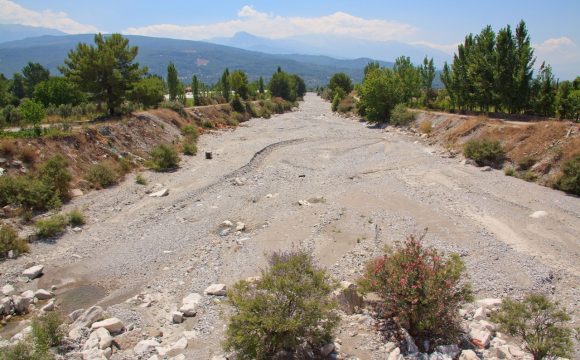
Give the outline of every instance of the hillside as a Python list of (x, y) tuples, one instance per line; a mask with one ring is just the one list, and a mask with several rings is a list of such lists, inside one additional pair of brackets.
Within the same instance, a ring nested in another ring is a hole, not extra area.
[(16, 24), (0, 24), (0, 43), (11, 41), (20, 40), (27, 38), (33, 37), (37, 37), (47, 35), (64, 35), (66, 34), (58, 30), (40, 27), (36, 27)]
[[(262, 76), (268, 79), (278, 66), (291, 73), (296, 73), (303, 77), (308, 86), (324, 85), (335, 72), (345, 72), (356, 81), (362, 80), (364, 66), (372, 59), (340, 60), (324, 56), (268, 54), (204, 42), (136, 36), (128, 36), (131, 44), (139, 47), (138, 61), (149, 68), (151, 73), (165, 76), (167, 64), (173, 60), (183, 81), (189, 81), (194, 73), (205, 83), (215, 83), (225, 68), (245, 70), (252, 80)], [(69, 50), (73, 49), (79, 42), (92, 43), (94, 35), (86, 34), (85, 35), (45, 36), (32, 38), (0, 44), (0, 72), (8, 76), (18, 71), (29, 61), (38, 62), (50, 69), (52, 73), (58, 74), (58, 68), (63, 62)], [(389, 66), (393, 64), (384, 62), (382, 66)]]

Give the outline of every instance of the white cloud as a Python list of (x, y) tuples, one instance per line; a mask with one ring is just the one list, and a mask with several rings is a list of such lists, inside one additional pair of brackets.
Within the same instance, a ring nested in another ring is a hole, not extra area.
[(457, 51), (458, 45), (461, 43), (445, 44), (438, 44), (430, 42), (424, 41), (413, 41), (408, 44), (423, 46), (442, 51), (443, 52), (447, 54), (452, 55)]
[(238, 18), (232, 20), (210, 24), (181, 26), (172, 24), (159, 24), (141, 27), (133, 27), (126, 29), (122, 33), (129, 34), (168, 37), (197, 40), (218, 37), (229, 37), (240, 31), (244, 31), (259, 36), (277, 39), (293, 36), (314, 34), (323, 35), (334, 35), (378, 41), (395, 40), (413, 34), (416, 29), (410, 25), (395, 21), (378, 20), (361, 18), (342, 12), (337, 12), (330, 15), (318, 17), (286, 17), (263, 13), (256, 10), (252, 6), (245, 5), (237, 14)]
[(549, 39), (546, 40), (540, 44), (533, 45), (537, 50), (543, 52), (551, 52), (560, 50), (564, 48), (569, 48), (571, 47), (575, 49), (576, 45), (570, 38), (563, 36), (562, 37)]
[(50, 10), (44, 10), (40, 12), (28, 9), (10, 0), (0, 0), (0, 23), (12, 24), (16, 24), (57, 29), (66, 33), (93, 33), (98, 31), (97, 28), (91, 25), (82, 24), (72, 19), (64, 12), (54, 12)]

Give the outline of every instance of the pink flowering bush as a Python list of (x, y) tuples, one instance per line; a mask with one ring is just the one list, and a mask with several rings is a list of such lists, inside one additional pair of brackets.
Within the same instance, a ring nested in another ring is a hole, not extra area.
[(472, 299), (471, 289), (469, 285), (461, 281), (465, 267), (457, 253), (444, 258), (437, 250), (425, 247), (421, 243), (422, 237), (418, 239), (410, 235), (402, 244), (398, 244), (395, 248), (387, 248), (385, 254), (377, 258), (368, 265), (366, 273), (359, 283), (365, 292), (375, 292), (382, 300), (380, 306), (385, 316), (394, 318), (400, 326), (404, 327), (419, 345), (425, 340), (430, 340), (431, 348), (442, 342), (456, 339), (459, 334), (459, 324), (458, 311), (461, 304)]

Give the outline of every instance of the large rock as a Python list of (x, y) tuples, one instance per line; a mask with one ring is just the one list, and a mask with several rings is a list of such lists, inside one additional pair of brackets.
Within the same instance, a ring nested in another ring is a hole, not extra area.
[(459, 360), (480, 360), (476, 353), (472, 350), (463, 350), (460, 355), (459, 358)]
[(99, 328), (92, 332), (88, 339), (85, 343), (83, 347), (84, 350), (88, 350), (94, 348), (98, 349), (103, 350), (109, 347), (111, 347), (113, 339), (108, 330), (104, 328)]
[(34, 297), (34, 292), (31, 290), (26, 290), (20, 294), (20, 297), (24, 298), (31, 302), (32, 302), (35, 296)]
[(330, 343), (325, 345), (320, 349), (320, 352), (323, 357), (327, 357), (335, 350), (335, 346), (334, 343)]
[(1, 291), (4, 296), (10, 296), (16, 293), (16, 291), (13, 285), (7, 284), (3, 286)]
[(34, 297), (35, 297), (39, 300), (47, 300), (53, 297), (54, 297), (54, 295), (48, 291), (43, 289), (39, 289), (34, 293)]
[(85, 360), (107, 360), (111, 357), (111, 353), (110, 349), (107, 349), (108, 351), (101, 350), (97, 348), (93, 348), (86, 350), (82, 351), (82, 359)]
[(195, 293), (191, 293), (182, 299), (182, 304), (183, 304), (179, 310), (179, 311), (183, 313), (184, 316), (189, 317), (195, 316), (197, 311), (197, 307), (202, 298), (203, 297), (199, 294)]
[(55, 307), (55, 302), (52, 298), (46, 305), (45, 305), (40, 309), (44, 312), (47, 312), (54, 311)]
[(14, 307), (14, 311), (18, 314), (24, 314), (28, 313), (28, 309), (32, 299), (13, 295), (12, 300)]
[(157, 347), (156, 349), (159, 355), (158, 356), (171, 358), (179, 355), (187, 348), (188, 344), (188, 340), (184, 337), (182, 337), (168, 348), (162, 347)]
[(226, 289), (226, 285), (224, 284), (212, 284), (205, 289), (204, 292), (205, 295), (224, 296), (225, 296), (227, 292)]
[(404, 358), (401, 354), (399, 347), (396, 347), (389, 355), (387, 360), (403, 360)]
[(11, 297), (5, 297), (1, 300), (0, 301), (0, 315), (8, 315), (12, 312), (14, 305)]
[(94, 306), (82, 312), (82, 314), (78, 315), (76, 319), (71, 326), (71, 328), (80, 328), (85, 327), (87, 328), (92, 326), (92, 324), (101, 320), (104, 319), (104, 314), (103, 309), (99, 306)]
[(76, 188), (71, 190), (70, 191), (70, 196), (74, 198), (75, 197), (79, 197), (84, 195), (83, 191), (80, 189)]
[(174, 324), (179, 324), (183, 322), (184, 320), (184, 315), (182, 312), (178, 311), (173, 311), (171, 314), (171, 319)]
[(142, 356), (146, 354), (152, 353), (156, 348), (160, 346), (159, 342), (155, 340), (151, 339), (146, 339), (148, 340), (143, 340), (137, 343), (137, 344), (133, 349), (134, 353), (138, 356)]
[(165, 188), (151, 194), (148, 196), (153, 197), (163, 197), (169, 195), (169, 190), (166, 188)]
[(476, 300), (476, 305), (480, 307), (485, 307), (483, 308), (491, 309), (496, 308), (500, 306), (502, 302), (502, 300), (498, 298), (486, 298), (484, 299)]
[(346, 281), (341, 281), (339, 289), (335, 290), (334, 295), (339, 305), (341, 310), (350, 315), (355, 313), (358, 309), (362, 308), (363, 304), (363, 298), (357, 291), (357, 285)]
[(451, 344), (453, 345), (442, 345), (435, 347), (435, 351), (439, 353), (449, 357), (449, 358), (454, 359), (460, 354), (461, 350), (456, 344)]
[(32, 280), (38, 277), (42, 274), (44, 269), (44, 265), (35, 265), (23, 271), (22, 275)]
[(469, 335), (473, 344), (482, 349), (489, 347), (490, 342), (492, 337), (492, 333), (485, 329), (481, 328), (477, 326), (470, 327)]
[(107, 329), (110, 333), (120, 333), (125, 327), (123, 323), (120, 319), (114, 317), (112, 318), (107, 319), (97, 322), (96, 322), (91, 325), (91, 329), (95, 330), (96, 329), (103, 328)]

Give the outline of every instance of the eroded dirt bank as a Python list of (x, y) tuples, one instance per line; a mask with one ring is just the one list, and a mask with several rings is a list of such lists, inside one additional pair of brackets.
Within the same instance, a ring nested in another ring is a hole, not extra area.
[[(407, 135), (376, 129), (332, 114), (327, 103), (309, 93), (299, 110), (269, 119), (253, 119), (236, 129), (202, 136), (198, 145), (200, 152), (213, 151), (214, 160), (206, 160), (201, 156), (185, 158), (179, 171), (163, 174), (144, 172), (151, 185), (145, 187), (135, 184), (131, 176), (115, 188), (93, 192), (76, 199), (68, 206), (84, 208), (89, 222), (80, 233), (69, 232), (54, 244), (39, 243), (33, 246), (31, 255), (1, 263), (2, 281), (15, 280), (25, 266), (35, 263), (46, 264), (45, 275), (37, 281), (44, 287), (57, 286), (57, 299), (74, 298), (68, 306), (113, 305), (109, 312), (140, 329), (135, 335), (138, 341), (146, 333), (161, 332), (169, 344), (187, 330), (195, 331), (195, 338), (185, 352), (187, 358), (208, 359), (221, 352), (224, 305), (205, 296), (196, 316), (179, 325), (171, 324), (169, 313), (179, 307), (182, 297), (192, 292), (201, 293), (211, 283), (231, 284), (240, 279), (258, 274), (264, 263), (264, 252), (301, 246), (312, 250), (320, 263), (329, 268), (338, 280), (356, 280), (367, 262), (385, 246), (428, 227), (426, 242), (443, 250), (461, 253), (477, 297), (520, 296), (534, 289), (553, 294), (578, 316), (580, 266), (580, 200), (555, 190), (507, 176), (500, 171), (481, 172), (477, 167), (461, 165), (459, 159), (443, 158), (433, 149)], [(348, 352), (363, 359), (382, 358), (374, 344), (362, 335), (343, 340)], [(220, 224), (225, 220), (245, 222), (247, 228), (239, 234), (219, 235)], [(158, 182), (171, 191), (167, 197), (150, 198), (145, 191)], [(124, 300), (141, 293), (153, 299), (149, 307), (131, 305)], [(90, 295), (88, 300), (79, 300), (81, 291), (73, 289), (83, 286)], [(529, 216), (540, 209), (547, 215), (536, 218)], [(309, 200), (309, 205), (299, 206), (298, 200)], [(132, 358), (119, 353), (113, 359)]]

